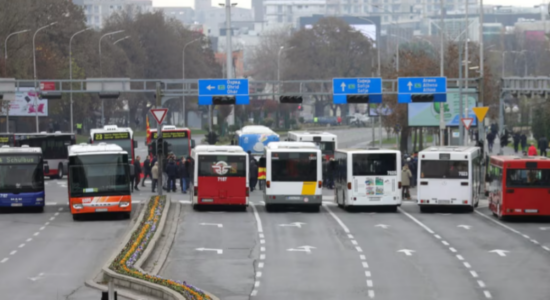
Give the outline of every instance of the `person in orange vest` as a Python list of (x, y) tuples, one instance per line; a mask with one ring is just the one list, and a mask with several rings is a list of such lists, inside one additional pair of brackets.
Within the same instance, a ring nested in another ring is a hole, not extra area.
[(258, 175), (259, 185), (259, 189), (262, 190), (265, 188), (266, 176), (266, 159), (263, 155), (259, 160), (258, 165)]
[(534, 143), (532, 143), (528, 150), (528, 156), (537, 156), (537, 150), (535, 146), (534, 147)]

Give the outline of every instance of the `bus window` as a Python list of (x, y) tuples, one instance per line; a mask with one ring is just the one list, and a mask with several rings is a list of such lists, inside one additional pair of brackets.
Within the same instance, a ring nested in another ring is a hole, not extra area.
[(421, 160), (421, 178), (432, 179), (468, 179), (469, 171), (468, 165), (468, 161), (456, 161), (434, 160)]
[(550, 170), (545, 170), (509, 169), (507, 170), (506, 185), (509, 188), (522, 188), (529, 187), (550, 188)]
[(335, 143), (333, 142), (318, 142), (320, 143), (316, 143), (319, 147), (319, 148), (324, 155), (334, 155), (335, 145)]
[(374, 175), (383, 176), (397, 175), (397, 165), (396, 154), (353, 154), (352, 160), (353, 162), (353, 170), (352, 172), (353, 176), (370, 176)]
[(198, 169), (198, 177), (246, 177), (246, 156), (241, 155), (235, 156), (207, 155), (199, 155), (198, 158), (199, 162)]
[(271, 166), (271, 175), (272, 181), (287, 182), (313, 182), (317, 181), (317, 153), (282, 153), (272, 153)]

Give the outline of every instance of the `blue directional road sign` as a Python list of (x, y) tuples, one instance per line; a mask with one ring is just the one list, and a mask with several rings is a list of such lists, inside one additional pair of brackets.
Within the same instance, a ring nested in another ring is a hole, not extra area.
[(199, 105), (212, 105), (212, 96), (236, 96), (236, 105), (244, 105), (249, 104), (250, 100), (249, 93), (249, 83), (248, 79), (198, 79), (199, 89)]
[(398, 78), (398, 103), (411, 103), (411, 96), (414, 94), (434, 94), (434, 102), (446, 102), (447, 86), (447, 81), (446, 77), (406, 77), (404, 78)]
[(382, 78), (333, 78), (333, 104), (347, 104), (346, 95), (369, 95), (369, 103), (382, 103)]

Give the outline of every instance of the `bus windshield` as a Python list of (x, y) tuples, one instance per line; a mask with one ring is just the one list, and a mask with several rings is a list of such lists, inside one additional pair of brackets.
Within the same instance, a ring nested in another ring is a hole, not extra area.
[(133, 151), (132, 143), (130, 139), (120, 139), (118, 140), (110, 140), (106, 143), (110, 144), (114, 144), (117, 145), (121, 147), (123, 151), (126, 151), (131, 158)]
[(353, 168), (352, 176), (374, 176), (372, 175), (381, 176), (393, 176), (397, 175), (397, 165), (396, 154), (392, 153), (384, 154), (373, 153), (373, 154), (352, 154)]
[(271, 162), (271, 175), (272, 181), (289, 182), (313, 182), (317, 181), (317, 153), (296, 153), (280, 152), (278, 153), (272, 153)]
[(421, 174), (420, 178), (431, 179), (468, 179), (469, 174), (468, 161), (457, 161), (435, 160), (421, 160), (421, 164), (420, 168)]
[(70, 179), (70, 191), (72, 196), (80, 196), (82, 197), (101, 194), (110, 195), (121, 195), (130, 194), (129, 169), (127, 155), (115, 154), (107, 155), (90, 155), (74, 157), (70, 157), (69, 181)]
[(507, 169), (506, 184), (507, 188), (550, 188), (550, 170), (522, 169)]
[(41, 157), (36, 155), (2, 155), (0, 158), (0, 191), (5, 192), (20, 192), (42, 190), (44, 189), (43, 171), (43, 167), (41, 163)]
[(318, 144), (319, 148), (325, 156), (326, 155), (334, 155), (335, 147), (335, 143), (333, 142), (321, 142), (319, 143)]
[(171, 144), (171, 151), (175, 154), (177, 158), (180, 158), (189, 156), (189, 141), (190, 140), (181, 138), (182, 139), (166, 139), (164, 140), (170, 144)]
[(198, 177), (246, 177), (246, 156), (241, 155), (237, 156), (211, 155), (198, 155)]

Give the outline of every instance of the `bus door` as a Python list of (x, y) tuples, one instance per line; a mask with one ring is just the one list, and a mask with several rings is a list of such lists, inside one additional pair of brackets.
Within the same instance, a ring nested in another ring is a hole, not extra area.
[[(428, 200), (432, 204), (472, 204), (472, 188), (470, 179), (469, 164), (469, 160), (449, 160), (427, 159), (421, 159), (420, 174), (418, 189), (418, 195), (423, 198), (418, 200)], [(431, 202), (434, 200), (438, 201), (435, 203)]]
[(195, 175), (198, 180), (195, 186), (194, 194), (197, 198), (197, 204), (238, 205), (246, 205), (249, 193), (248, 182), (248, 163), (246, 155), (198, 154), (197, 159), (198, 166)]
[(397, 154), (393, 153), (356, 153), (352, 155), (351, 165), (352, 163), (352, 187), (350, 195), (350, 204), (380, 204), (387, 202), (395, 204), (395, 197), (400, 197), (400, 181), (397, 160)]
[(522, 213), (527, 214), (550, 215), (550, 203), (547, 203), (550, 189), (550, 169), (543, 169), (537, 168), (537, 162), (526, 162), (527, 169), (516, 169), (506, 168), (505, 186), (503, 186), (504, 199), (502, 209), (507, 213)]

